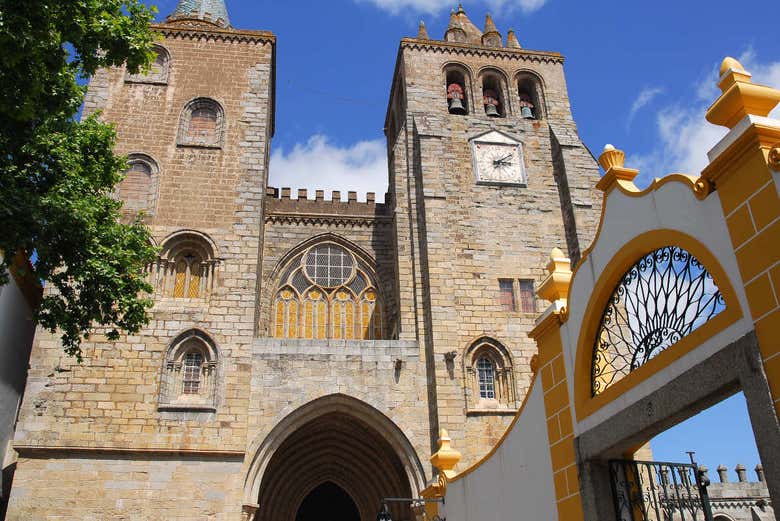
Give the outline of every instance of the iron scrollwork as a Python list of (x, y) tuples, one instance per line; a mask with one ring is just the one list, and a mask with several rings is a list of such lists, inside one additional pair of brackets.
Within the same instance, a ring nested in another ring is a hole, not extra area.
[(627, 271), (614, 291), (603, 314), (594, 345), (592, 364), (592, 397), (597, 395), (726, 309), (724, 297), (710, 274), (700, 261), (687, 251), (677, 246), (666, 246), (645, 255)]
[(618, 521), (711, 521), (711, 513), (708, 507), (709, 501), (706, 489), (697, 480), (698, 467), (694, 464), (616, 460), (611, 460), (609, 464), (616, 512)]

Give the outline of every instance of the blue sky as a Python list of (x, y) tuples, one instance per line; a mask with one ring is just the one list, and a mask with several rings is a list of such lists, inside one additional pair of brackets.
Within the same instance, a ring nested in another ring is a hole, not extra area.
[[(480, 27), (488, 10), (502, 33), (513, 27), (524, 48), (561, 52), (567, 59), (565, 67), (574, 115), (583, 140), (597, 156), (607, 142), (627, 151), (627, 165), (642, 169), (639, 184), (671, 172), (697, 174), (706, 163), (706, 153), (725, 131), (704, 122), (704, 111), (718, 97), (715, 82), (720, 61), (728, 54), (740, 58), (757, 81), (780, 87), (780, 42), (776, 26), (777, 0), (756, 0), (740, 4), (718, 0), (594, 1), (572, 0), (484, 0), (463, 2), (468, 15)], [(316, 188), (384, 192), (386, 188), (386, 157), (382, 126), (400, 37), (416, 35), (419, 19), (425, 19), (431, 38), (442, 38), (454, 0), (341, 0), (319, 1), (227, 0), (232, 24), (239, 28), (272, 30), (278, 38), (277, 115), (270, 175), (272, 185), (296, 188)], [(700, 461), (713, 468), (722, 462), (731, 468), (739, 461), (752, 468), (758, 460), (748, 424), (743, 400), (739, 395), (659, 438), (653, 447), (660, 458), (685, 461), (684, 450), (700, 450)], [(161, 18), (173, 10), (176, 0), (158, 0)], [(742, 15), (736, 5), (749, 7), (750, 15)]]

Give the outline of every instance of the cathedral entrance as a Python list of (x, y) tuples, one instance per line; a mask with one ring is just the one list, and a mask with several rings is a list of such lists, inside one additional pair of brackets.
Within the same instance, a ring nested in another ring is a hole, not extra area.
[[(415, 497), (424, 484), (418, 458), (402, 432), (384, 415), (364, 403), (342, 395), (333, 395), (312, 402), (293, 413), (273, 430), (259, 448), (255, 460), (259, 480), (256, 521), (374, 521), (385, 497)], [(407, 504), (392, 504), (391, 510), (392, 518), (401, 521), (414, 519)]]
[(326, 482), (316, 488), (306, 497), (298, 510), (295, 521), (360, 521), (360, 516), (357, 507), (352, 499), (343, 489), (331, 482)]

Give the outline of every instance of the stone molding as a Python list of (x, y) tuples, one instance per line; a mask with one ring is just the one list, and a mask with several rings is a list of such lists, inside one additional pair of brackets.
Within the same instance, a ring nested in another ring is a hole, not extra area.
[(376, 216), (372, 217), (314, 214), (269, 214), (265, 215), (265, 222), (275, 224), (314, 225), (331, 225), (349, 227), (369, 227), (392, 224), (392, 217), (388, 216)]
[(167, 24), (152, 24), (151, 27), (154, 31), (166, 37), (174, 37), (187, 38), (195, 40), (210, 40), (230, 42), (244, 42), (259, 43), (263, 44), (267, 43), (276, 44), (276, 37), (272, 32), (229, 29), (222, 29), (215, 26), (208, 26), (200, 24), (191, 26), (185, 26), (179, 22), (175, 24), (171, 23)]
[(560, 53), (518, 49), (483, 47), (472, 44), (429, 40), (420, 40), (412, 38), (403, 38), (400, 43), (401, 48), (470, 56), (477, 56), (494, 59), (518, 59), (522, 61), (530, 61), (542, 63), (564, 63), (565, 59)]

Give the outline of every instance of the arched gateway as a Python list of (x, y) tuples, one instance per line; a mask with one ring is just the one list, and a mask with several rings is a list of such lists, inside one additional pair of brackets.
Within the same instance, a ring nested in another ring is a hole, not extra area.
[[(399, 428), (386, 416), (366, 403), (346, 395), (334, 394), (310, 402), (287, 416), (261, 441), (256, 442), (245, 485), (245, 504), (258, 504), (255, 521), (308, 521), (313, 505), (327, 505), (332, 511), (320, 511), (320, 519), (355, 519), (355, 509), (361, 521), (369, 521), (375, 518), (383, 497), (415, 497), (425, 485), (425, 476), (415, 450)], [(405, 519), (410, 514), (399, 510), (397, 519)]]

